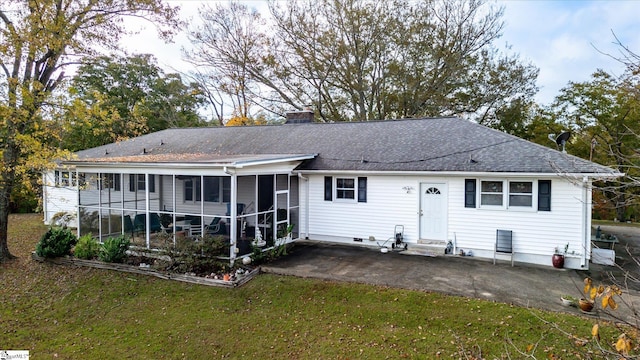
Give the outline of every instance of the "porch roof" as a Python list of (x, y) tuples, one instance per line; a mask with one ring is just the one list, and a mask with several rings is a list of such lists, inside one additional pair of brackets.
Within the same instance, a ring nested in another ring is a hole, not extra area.
[(126, 156), (110, 157), (101, 157), (85, 159), (77, 159), (65, 161), (65, 164), (77, 166), (93, 166), (97, 165), (105, 167), (121, 167), (134, 166), (138, 167), (143, 166), (153, 167), (157, 166), (168, 167), (180, 167), (186, 165), (195, 166), (218, 167), (228, 167), (239, 168), (269, 164), (273, 164), (313, 159), (317, 154), (253, 154), (225, 155), (198, 153), (170, 154), (142, 154)]

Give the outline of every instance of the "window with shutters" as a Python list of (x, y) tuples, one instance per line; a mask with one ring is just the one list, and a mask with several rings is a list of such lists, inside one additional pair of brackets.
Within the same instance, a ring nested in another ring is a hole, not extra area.
[(324, 200), (327, 201), (348, 201), (353, 202), (357, 201), (362, 203), (367, 202), (367, 177), (338, 177), (324, 176)]
[[(465, 179), (465, 201), (464, 206), (468, 208), (476, 208), (476, 190), (479, 194), (478, 199), (480, 208), (495, 209), (505, 209), (528, 211), (534, 210), (543, 211), (550, 211), (551, 184), (551, 180), (540, 180), (536, 181), (519, 179), (515, 180), (479, 179), (479, 181), (472, 179)], [(480, 184), (476, 188), (476, 183)]]

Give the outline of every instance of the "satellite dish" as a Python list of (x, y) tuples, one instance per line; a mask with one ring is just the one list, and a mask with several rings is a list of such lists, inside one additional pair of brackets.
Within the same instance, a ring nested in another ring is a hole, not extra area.
[(570, 132), (562, 132), (556, 139), (555, 141), (558, 147), (562, 147), (562, 152), (565, 153), (566, 153), (565, 145), (569, 138), (570, 138), (571, 134)]
[(548, 138), (552, 141), (555, 142), (558, 148), (562, 147), (562, 153), (566, 153), (565, 145), (571, 135), (571, 133), (567, 131), (568, 132), (563, 132), (559, 135), (556, 138), (555, 134), (548, 134)]

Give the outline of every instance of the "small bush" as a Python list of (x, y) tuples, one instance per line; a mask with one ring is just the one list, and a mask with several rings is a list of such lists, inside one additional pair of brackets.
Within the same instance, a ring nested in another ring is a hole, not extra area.
[(97, 257), (99, 253), (100, 249), (100, 244), (89, 234), (85, 234), (79, 238), (74, 250), (74, 254), (77, 258), (84, 259), (93, 259)]
[(78, 238), (67, 228), (52, 227), (42, 236), (36, 247), (36, 254), (42, 257), (49, 258), (58, 257), (70, 254), (72, 246), (76, 244)]
[(122, 263), (125, 257), (127, 249), (129, 248), (130, 242), (124, 235), (115, 238), (111, 237), (107, 238), (100, 248), (99, 255), (98, 255), (100, 260), (105, 262), (116, 263)]

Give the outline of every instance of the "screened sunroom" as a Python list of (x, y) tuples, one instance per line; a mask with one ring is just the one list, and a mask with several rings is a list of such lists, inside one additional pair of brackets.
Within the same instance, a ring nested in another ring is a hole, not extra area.
[(253, 245), (267, 249), (280, 241), (291, 241), (298, 237), (300, 220), (299, 177), (291, 172), (302, 161), (314, 155), (280, 155), (256, 156), (247, 157), (238, 156), (223, 158), (192, 156), (183, 162), (167, 161), (166, 156), (153, 162), (151, 157), (145, 156), (145, 162), (137, 162), (137, 157), (117, 159), (111, 159), (107, 162), (95, 161), (73, 161), (79, 179), (78, 194), (78, 235), (91, 234), (102, 241), (123, 234), (129, 238), (133, 247), (148, 249), (161, 249), (178, 241), (196, 241), (205, 236), (218, 236), (228, 241), (230, 260), (249, 254)]

